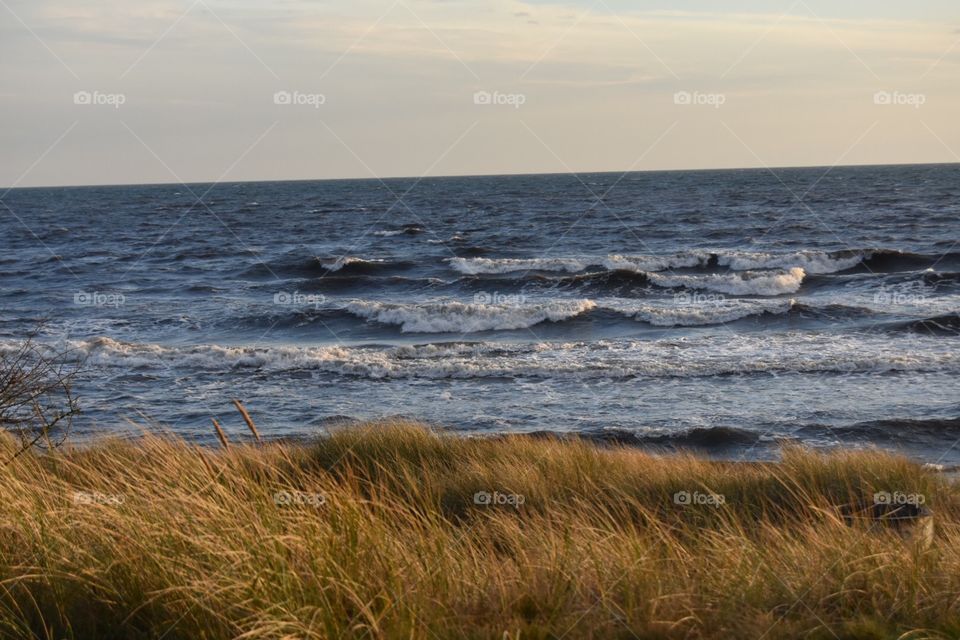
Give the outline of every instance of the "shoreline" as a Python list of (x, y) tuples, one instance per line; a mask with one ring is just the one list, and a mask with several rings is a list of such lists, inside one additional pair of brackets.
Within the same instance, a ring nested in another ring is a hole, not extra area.
[[(960, 464), (941, 463), (937, 458), (926, 459), (923, 450), (863, 440), (829, 443), (810, 442), (797, 439), (781, 438), (758, 445), (760, 441), (716, 443), (717, 437), (734, 430), (727, 427), (696, 428), (683, 430), (675, 434), (660, 433), (639, 435), (627, 429), (572, 431), (534, 429), (529, 431), (476, 431), (436, 424), (399, 416), (372, 420), (350, 419), (332, 421), (322, 426), (312, 426), (309, 433), (287, 434), (248, 434), (242, 425), (230, 424), (224, 435), (239, 444), (257, 444), (257, 437), (264, 445), (309, 446), (343, 431), (361, 430), (370, 426), (397, 423), (414, 425), (446, 438), (485, 441), (507, 441), (518, 438), (539, 441), (584, 445), (601, 449), (623, 449), (657, 457), (692, 456), (715, 464), (744, 464), (767, 465), (780, 463), (780, 453), (783, 449), (800, 448), (819, 454), (868, 453), (872, 452), (904, 458), (931, 472), (960, 477)], [(95, 448), (113, 440), (134, 443), (142, 439), (158, 437), (216, 450), (222, 447), (222, 441), (212, 427), (209, 433), (178, 433), (160, 426), (137, 424), (138, 429), (116, 433), (108, 430), (85, 431), (82, 436), (71, 435), (65, 446), (78, 449)], [(765, 455), (745, 458), (743, 450), (754, 450)], [(911, 421), (902, 419), (903, 425), (908, 426)], [(672, 439), (672, 435), (680, 435), (678, 442)], [(952, 421), (960, 424), (960, 418)]]
[[(0, 595), (0, 626), (26, 637), (187, 638), (357, 637), (570, 638), (634, 637), (683, 638), (765, 637), (895, 637), (921, 628), (949, 637), (960, 632), (954, 596), (960, 589), (960, 487), (942, 475), (901, 457), (877, 451), (818, 452), (787, 446), (778, 464), (711, 461), (688, 454), (655, 455), (632, 448), (526, 436), (459, 438), (409, 422), (348, 426), (314, 442), (242, 444), (231, 434), (225, 451), (154, 435), (21, 456), (0, 471), (0, 578), (8, 589)], [(0, 453), (8, 454), (16, 443), (0, 437)]]

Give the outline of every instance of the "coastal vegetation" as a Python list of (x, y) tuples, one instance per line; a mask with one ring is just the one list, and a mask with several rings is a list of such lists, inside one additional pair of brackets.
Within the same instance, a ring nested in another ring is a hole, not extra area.
[(0, 637), (17, 638), (631, 638), (951, 638), (960, 635), (960, 498), (948, 475), (885, 452), (843, 450), (825, 453), (787, 446), (777, 463), (729, 463), (683, 454), (664, 455), (570, 439), (518, 436), (466, 439), (412, 423), (388, 422), (348, 427), (306, 442), (243, 442), (234, 434), (216, 446), (202, 446), (162, 434), (24, 452), (16, 437), (0, 438), (0, 526)]

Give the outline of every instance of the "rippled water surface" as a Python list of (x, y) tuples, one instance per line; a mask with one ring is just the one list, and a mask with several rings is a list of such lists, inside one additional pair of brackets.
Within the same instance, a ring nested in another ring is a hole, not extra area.
[(156, 420), (187, 436), (209, 439), (211, 415), (239, 425), (229, 400), (245, 398), (263, 432), (271, 436), (308, 435), (342, 419), (405, 415), (473, 433), (504, 431), (575, 431), (599, 438), (661, 446), (691, 446), (729, 457), (768, 458), (781, 438), (821, 445), (852, 443), (898, 448), (933, 462), (960, 463), (960, 319), (960, 167), (954, 166), (895, 167), (488, 177), (387, 180), (29, 189), (10, 191), (0, 244), (0, 336), (6, 349), (44, 318), (42, 342), (75, 348), (89, 357), (79, 388), (85, 410), (76, 427), (80, 434), (129, 429), (125, 418)]

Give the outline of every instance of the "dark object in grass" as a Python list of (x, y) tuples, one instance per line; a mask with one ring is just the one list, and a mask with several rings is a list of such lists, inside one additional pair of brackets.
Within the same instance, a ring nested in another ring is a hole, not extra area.
[(851, 526), (864, 525), (874, 530), (886, 528), (895, 531), (906, 541), (915, 544), (921, 549), (928, 549), (933, 544), (934, 523), (932, 510), (922, 504), (874, 502), (873, 504), (860, 504), (844, 505), (839, 508), (844, 522)]

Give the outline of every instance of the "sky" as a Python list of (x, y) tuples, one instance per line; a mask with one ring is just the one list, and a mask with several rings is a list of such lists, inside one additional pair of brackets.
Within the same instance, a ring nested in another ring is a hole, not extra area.
[(943, 0), (634, 1), (398, 0), (101, 0), (93, 4), (64, 0), (0, 0), (0, 186), (23, 186), (264, 180), (945, 162), (960, 162), (960, 4)]

